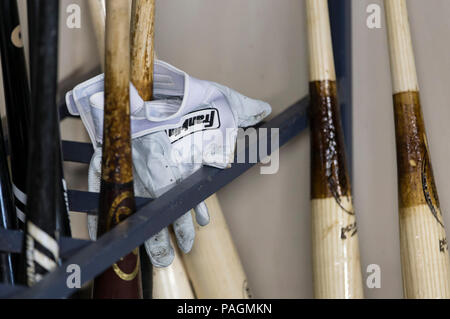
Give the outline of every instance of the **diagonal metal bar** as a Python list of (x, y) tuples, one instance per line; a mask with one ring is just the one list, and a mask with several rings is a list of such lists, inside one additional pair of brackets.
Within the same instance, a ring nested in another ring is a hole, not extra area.
[[(243, 164), (233, 164), (232, 168), (225, 170), (221, 170), (210, 167), (204, 167), (160, 197), (147, 204), (130, 217), (93, 243), (78, 251), (60, 267), (48, 275), (40, 282), (33, 287), (12, 295), (13, 298), (63, 298), (71, 295), (74, 291), (66, 286), (66, 267), (71, 264), (78, 264), (81, 268), (81, 280), (83, 284), (97, 276), (120, 258), (141, 244), (148, 238), (170, 224), (180, 216), (252, 167), (256, 163), (245, 163)], [(283, 145), (307, 127), (307, 109), (309, 102), (308, 98), (304, 98), (268, 122), (261, 126), (261, 128), (274, 128), (279, 129), (279, 147)], [(253, 144), (247, 143), (246, 148), (243, 152), (248, 153)]]

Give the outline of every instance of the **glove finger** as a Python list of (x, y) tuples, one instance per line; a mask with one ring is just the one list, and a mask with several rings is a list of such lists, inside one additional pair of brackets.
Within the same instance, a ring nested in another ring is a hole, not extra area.
[(97, 230), (98, 216), (94, 215), (88, 214), (87, 219), (88, 233), (91, 240), (94, 241), (97, 239)]
[(174, 251), (172, 246), (170, 243), (170, 236), (167, 228), (165, 228), (146, 241), (145, 244), (146, 251), (152, 263), (156, 267), (161, 268), (169, 266), (173, 262), (174, 256)]
[(205, 202), (202, 202), (196, 206), (195, 209), (194, 208), (197, 223), (201, 226), (206, 226), (210, 221), (210, 217), (209, 212), (207, 206)]
[(238, 112), (239, 119), (238, 126), (241, 127), (248, 127), (253, 126), (259, 123), (271, 113), (271, 108), (269, 104), (265, 102), (248, 98), (242, 96), (243, 99), (242, 104), (243, 108), (237, 108), (244, 112)]
[(241, 94), (229, 88), (222, 85), (215, 83), (211, 83), (216, 87), (226, 96), (234, 113), (237, 115), (238, 127), (245, 127), (254, 126), (268, 116), (272, 111), (271, 107), (268, 103), (258, 100), (252, 99)]
[(193, 220), (190, 212), (188, 212), (176, 220), (173, 224), (173, 226), (178, 245), (184, 253), (189, 253), (192, 248), (194, 242), (195, 234), (195, 230)]
[(96, 148), (91, 160), (89, 167), (88, 174), (88, 188), (90, 192), (100, 192), (101, 169), (102, 153), (102, 149), (100, 148)]

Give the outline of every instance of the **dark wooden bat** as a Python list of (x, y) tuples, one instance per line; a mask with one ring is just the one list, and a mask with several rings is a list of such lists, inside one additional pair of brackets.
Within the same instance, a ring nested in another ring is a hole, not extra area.
[[(22, 38), (17, 5), (15, 0), (6, 0), (1, 2), (1, 16), (4, 26), (2, 30), (3, 43), (2, 48), (3, 74), (6, 79), (5, 86), (6, 107), (9, 133), (13, 187), (17, 214), (20, 228), (24, 229), (26, 212), (26, 192), (27, 174), (28, 144), (30, 120), (31, 102)], [(57, 189), (59, 201), (57, 205), (57, 224), (60, 234), (66, 236), (71, 236), (66, 199), (67, 193), (63, 176), (62, 163), (60, 158), (59, 163), (61, 177), (60, 186), (61, 190)], [(32, 82), (39, 79), (34, 72), (37, 62), (34, 54), (37, 44), (35, 36), (39, 27), (37, 13), (39, 2), (32, 0), (28, 2), (29, 25), (30, 35), (30, 66)], [(59, 142), (59, 128), (55, 138)]]
[(363, 298), (363, 290), (355, 215), (352, 203), (350, 183), (346, 165), (343, 131), (341, 125), (339, 106), (337, 99), (336, 77), (333, 56), (329, 17), (327, 0), (307, 0), (306, 4), (309, 46), (310, 80), (310, 92), (311, 104), (310, 115), (311, 137), (311, 190), (314, 290), (316, 298)]
[[(105, 98), (101, 184), (99, 207), (98, 235), (101, 236), (122, 221), (135, 212), (131, 149), (129, 85), (130, 81), (130, 14), (128, 1), (118, 0), (107, 0), (106, 5), (106, 45), (105, 68)], [(104, 299), (119, 298), (135, 299), (142, 298), (142, 287), (139, 279), (140, 275), (139, 248), (137, 248), (118, 261), (94, 280), (94, 298), (100, 298)]]
[(54, 0), (40, 1), (37, 10), (37, 23), (34, 42), (36, 46), (33, 52), (34, 56), (29, 60), (37, 62), (33, 65), (32, 82), (34, 83), (31, 116), (31, 128), (29, 138), (33, 141), (29, 146), (29, 153), (27, 197), (27, 218), (25, 231), (23, 261), (26, 272), (26, 283), (30, 286), (40, 281), (45, 274), (51, 271), (60, 264), (58, 236), (56, 217), (56, 209), (57, 195), (56, 188), (58, 176), (58, 161), (60, 154), (59, 144), (55, 137), (58, 133), (59, 118), (56, 106), (58, 50), (58, 24), (59, 0)]
[[(69, 217), (69, 211), (67, 199), (68, 197), (66, 183), (64, 177), (62, 158), (62, 153), (57, 160), (57, 164), (59, 168), (57, 173), (59, 177), (56, 182), (56, 192), (58, 200), (56, 203), (56, 208), (57, 228), (61, 236), (71, 237), (71, 231)], [(30, 55), (30, 67), (32, 94), (34, 93), (33, 86), (37, 85), (33, 82), (40, 80), (39, 79), (35, 72), (37, 63), (40, 63), (36, 59), (35, 51), (38, 44), (36, 40), (36, 35), (39, 29), (39, 11), (40, 4), (39, 0), (28, 0), (27, 6), (28, 8), (29, 41)], [(56, 141), (60, 144), (60, 131), (58, 125), (55, 137)], [(60, 150), (61, 146), (59, 146)]]
[[(28, 31), (29, 53), (29, 63), (30, 85), (32, 94), (35, 90), (33, 89), (34, 85), (33, 80), (36, 79), (34, 67), (36, 64), (36, 60), (35, 62), (36, 56), (35, 52), (37, 45), (37, 39), (36, 35), (40, 33), (38, 29), (39, 27), (38, 21), (39, 15), (38, 11), (39, 7), (39, 0), (27, 0), (27, 11)], [(34, 98), (31, 99), (34, 101)]]
[(5, 100), (9, 134), (8, 135), (10, 151), (12, 178), (16, 209), (20, 228), (24, 228), (26, 209), (26, 192), (28, 156), (28, 144), (30, 120), (30, 98), (27, 73), (18, 10), (16, 1), (12, 0), (5, 0), (0, 2), (0, 20), (2, 24), (1, 35), (1, 54), (4, 82)]
[[(13, 229), (17, 228), (14, 203), (11, 186), (6, 150), (4, 142), (3, 130), (0, 125), (0, 227), (4, 229)], [(16, 276), (15, 271), (17, 270), (16, 259), (11, 253), (2, 252), (0, 255), (0, 282), (14, 285)]]

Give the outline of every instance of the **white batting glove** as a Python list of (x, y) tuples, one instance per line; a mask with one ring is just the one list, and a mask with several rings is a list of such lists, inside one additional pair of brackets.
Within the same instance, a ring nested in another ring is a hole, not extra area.
[[(222, 169), (228, 167), (233, 159), (238, 127), (245, 127), (255, 125), (271, 113), (271, 106), (264, 102), (248, 98), (235, 91), (216, 83), (196, 79), (166, 63), (156, 60), (155, 64), (154, 85), (154, 100), (147, 102), (142, 100), (133, 85), (130, 83), (130, 103), (133, 158), (135, 173), (135, 192), (137, 196), (157, 198), (204, 165), (214, 166)], [(103, 131), (103, 74), (79, 85), (65, 97), (71, 115), (80, 115), (92, 141), (97, 150), (92, 159), (89, 172), (89, 183), (90, 191), (100, 191), (99, 183), (101, 164), (101, 142)], [(170, 265), (174, 257), (174, 251), (170, 244), (168, 231), (165, 229), (145, 242), (150, 259), (155, 266), (162, 267)], [(195, 235), (194, 225), (189, 211), (173, 224), (179, 248), (186, 253), (191, 250)], [(195, 208), (197, 223), (205, 226), (209, 221), (209, 215), (205, 204), (201, 203)], [(96, 227), (90, 215), (90, 234)]]

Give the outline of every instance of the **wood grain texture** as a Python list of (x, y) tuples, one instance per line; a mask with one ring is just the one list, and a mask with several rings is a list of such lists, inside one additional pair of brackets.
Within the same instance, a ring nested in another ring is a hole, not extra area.
[[(194, 295), (187, 276), (186, 271), (178, 253), (176, 253), (173, 264), (165, 268), (153, 268), (151, 276), (153, 278), (147, 278), (146, 274), (141, 273), (141, 278), (143, 282), (144, 297), (148, 297), (145, 290), (147, 285), (151, 286), (150, 282), (147, 283), (143, 281), (152, 281), (153, 286), (151, 296), (155, 299), (193, 299)], [(105, 19), (104, 4), (104, 0), (90, 0), (90, 2), (97, 2), (97, 4), (91, 5), (91, 16), (93, 20), (93, 23), (101, 28), (96, 34), (98, 42), (102, 42), (101, 37), (104, 36)], [(133, 21), (132, 26), (132, 32), (136, 33), (135, 27), (137, 27), (135, 22), (136, 8), (136, 4), (133, 4), (131, 17)], [(150, 96), (151, 99), (151, 90), (146, 90), (144, 86), (140, 86), (140, 94)], [(139, 64), (133, 58), (131, 68), (135, 67)], [(147, 81), (151, 82), (151, 77), (146, 77)], [(152, 83), (148, 82), (147, 88), (150, 87)], [(153, 37), (145, 39), (153, 41)], [(148, 256), (142, 255), (142, 259)], [(100, 51), (101, 56), (105, 54)], [(101, 45), (98, 50), (102, 50)], [(140, 253), (143, 253), (142, 248)], [(146, 30), (144, 26), (144, 32)]]
[[(154, 31), (153, 27), (154, 23), (155, 5), (154, 0), (133, 0), (131, 8), (131, 72), (130, 79), (141, 97), (148, 101), (152, 99), (153, 83), (153, 66), (154, 60), (153, 55), (154, 39), (153, 35)], [(153, 266), (147, 255), (144, 245), (140, 245), (140, 252), (143, 257), (141, 260), (141, 279), (143, 290), (143, 297), (146, 299), (151, 299), (154, 291), (153, 284), (155, 280), (160, 283), (159, 278), (153, 278), (155, 273)]]
[(153, 78), (154, 56), (154, 29), (155, 7), (155, 0), (133, 0), (132, 27), (132, 31), (131, 38), (132, 42), (131, 57), (133, 62), (131, 69), (131, 80), (144, 101), (150, 101), (153, 94)]
[(185, 267), (181, 258), (180, 253), (176, 246), (172, 232), (171, 234), (171, 245), (174, 247), (175, 257), (172, 263), (169, 267), (161, 268), (153, 267), (153, 299), (196, 299), (190, 283)]
[(333, 198), (313, 199), (311, 203), (312, 207), (312, 234), (314, 286), (314, 290), (315, 298), (328, 299), (359, 298), (363, 298), (363, 291), (360, 261), (358, 238), (356, 230), (356, 224), (355, 215), (348, 214), (348, 210), (352, 209), (351, 198), (345, 197), (340, 198), (341, 205)]
[(408, 17), (406, 2), (402, 0), (385, 0), (385, 7), (388, 32), (393, 90), (394, 110), (397, 156), (399, 209), (400, 243), (404, 294), (405, 298), (450, 298), (450, 265), (447, 240), (437, 191), (434, 179), (424, 122), (421, 108), (418, 83)]
[(334, 63), (329, 19), (328, 12), (328, 4), (327, 0), (306, 0), (307, 23), (308, 41), (310, 73), (310, 81), (321, 81), (326, 80), (335, 81), (336, 79), (335, 68)]
[(244, 270), (220, 206), (217, 196), (213, 195), (205, 201), (211, 215), (211, 221), (207, 226), (201, 227), (196, 223), (196, 241), (190, 253), (182, 255), (185, 263), (187, 271), (191, 280), (196, 294), (199, 299), (244, 299), (251, 298), (251, 293)]
[[(150, 101), (153, 96), (153, 71), (155, 54), (154, 51), (154, 32), (155, 4), (155, 0), (136, 0), (132, 2), (132, 28), (131, 37), (132, 41), (131, 54), (131, 81), (136, 88), (140, 96), (146, 101)], [(193, 299), (194, 295), (187, 276), (186, 271), (172, 239), (171, 243), (174, 248), (175, 256), (172, 264), (165, 268), (161, 268), (153, 267), (152, 274), (153, 289), (152, 296), (153, 299)]]
[(410, 91), (418, 91), (419, 89), (412, 43), (408, 16), (406, 2), (403, 0), (384, 0), (389, 46), (391, 66), (392, 72), (391, 71), (393, 90), (394, 94), (396, 93)]
[(400, 228), (401, 256), (403, 283), (404, 297), (413, 299), (450, 298), (449, 271), (450, 267), (449, 262), (447, 241), (444, 227), (438, 224), (431, 213), (428, 205), (420, 205), (412, 207), (400, 209)]
[(363, 298), (363, 289), (358, 241), (356, 218), (352, 203), (350, 180), (348, 175), (344, 143), (344, 139), (337, 96), (336, 79), (333, 56), (327, 0), (306, 0), (309, 51), (310, 73), (310, 100), (311, 158), (311, 194), (312, 216), (312, 237), (314, 292), (316, 298)]
[[(98, 235), (101, 236), (135, 212), (131, 149), (129, 84), (130, 80), (130, 13), (128, 2), (121, 0), (107, 0), (106, 5), (106, 37), (105, 78), (105, 101), (102, 164), (101, 187), (99, 205), (99, 214)], [(142, 297), (142, 290), (139, 278), (139, 251), (137, 247), (135, 250), (119, 260), (94, 280), (94, 298), (110, 299), (115, 298), (137, 299)]]

